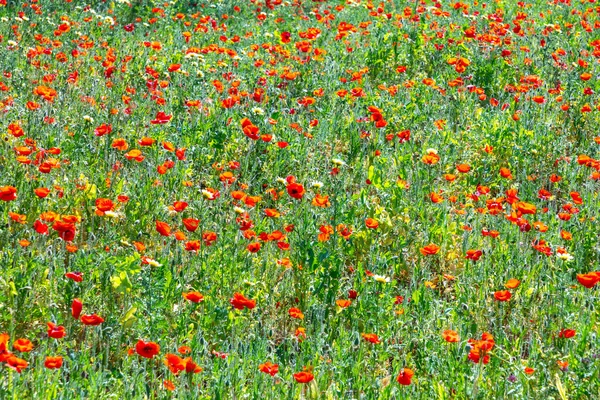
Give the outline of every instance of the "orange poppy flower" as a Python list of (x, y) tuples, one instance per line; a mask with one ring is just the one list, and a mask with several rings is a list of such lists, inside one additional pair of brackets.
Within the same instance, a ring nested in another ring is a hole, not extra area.
[(557, 364), (561, 370), (565, 371), (568, 367), (569, 363), (570, 362), (566, 361), (557, 360)]
[(58, 369), (62, 367), (63, 361), (63, 357), (59, 356), (53, 357), (48, 355), (45, 359), (44, 366), (49, 369)]
[(13, 348), (15, 351), (24, 352), (29, 352), (33, 349), (33, 345), (30, 340), (26, 339), (17, 339), (13, 344)]
[(304, 315), (299, 308), (291, 308), (288, 311), (289, 316), (296, 319), (304, 319)]
[(510, 300), (510, 299), (512, 296), (510, 292), (506, 290), (501, 290), (503, 291), (496, 291), (494, 294), (494, 298), (499, 301), (504, 302)]
[(311, 204), (317, 207), (325, 208), (330, 206), (329, 196), (325, 195), (321, 195), (317, 193), (314, 198)]
[(470, 170), (471, 169), (469, 165), (467, 164), (460, 164), (456, 166), (458, 172), (463, 173), (468, 173)]
[(560, 233), (560, 235), (563, 240), (568, 240), (566, 241), (572, 240), (572, 234), (569, 232), (562, 230)]
[(133, 149), (126, 153), (125, 156), (128, 160), (134, 160), (138, 162), (140, 162), (144, 160), (145, 158), (140, 150), (136, 149)]
[(371, 218), (367, 218), (365, 221), (365, 224), (368, 228), (373, 229), (377, 229), (379, 225), (379, 222), (375, 219)]
[(344, 299), (340, 299), (336, 300), (336, 305), (342, 308), (346, 308), (350, 306), (352, 302), (350, 301), (352, 300)]
[(187, 300), (196, 303), (202, 302), (204, 300), (204, 296), (198, 292), (196, 291), (189, 291), (191, 292), (183, 293), (182, 296)]
[(509, 289), (513, 289), (517, 288), (520, 284), (521, 283), (519, 280), (512, 278), (506, 282), (505, 287)]
[(6, 361), (5, 361), (8, 367), (14, 370), (19, 373), (21, 373), (23, 369), (27, 368), (28, 364), (28, 362), (11, 354), (12, 355), (9, 355)]
[(375, 344), (377, 344), (381, 343), (379, 339), (377, 334), (371, 333), (361, 333), (361, 335), (365, 341)]
[(127, 150), (129, 146), (128, 145), (125, 139), (119, 138), (115, 139), (114, 139), (111, 145), (111, 147), (121, 151), (123, 151)]
[(444, 197), (443, 197), (437, 193), (433, 192), (431, 193), (430, 193), (429, 197), (431, 201), (431, 202), (436, 204), (444, 201)]
[(100, 198), (95, 201), (96, 209), (98, 211), (102, 214), (99, 215), (103, 215), (105, 211), (110, 211), (114, 210), (114, 203), (109, 199), (104, 198)]
[(428, 165), (433, 165), (438, 163), (440, 159), (439, 155), (435, 152), (430, 151), (430, 152), (422, 157), (422, 162)]
[(274, 376), (279, 372), (279, 366), (278, 364), (274, 364), (269, 361), (268, 362), (261, 364), (260, 364), (258, 369), (262, 372), (269, 375)]
[(507, 168), (503, 168), (505, 167), (501, 168), (500, 169), (500, 174), (502, 178), (509, 179), (513, 179), (513, 177), (511, 171)]
[(524, 202), (518, 202), (516, 205), (517, 210), (522, 214), (535, 214), (536, 212), (536, 206), (532, 204)]
[(421, 254), (425, 255), (423, 256), (433, 255), (437, 254), (439, 252), (440, 248), (440, 247), (432, 243), (420, 249)]
[(453, 330), (445, 330), (442, 335), (445, 341), (451, 343), (458, 342), (459, 340), (459, 336), (457, 332)]
[(452, 174), (444, 174), (444, 177), (446, 181), (451, 182), (455, 181), (456, 177), (456, 175)]

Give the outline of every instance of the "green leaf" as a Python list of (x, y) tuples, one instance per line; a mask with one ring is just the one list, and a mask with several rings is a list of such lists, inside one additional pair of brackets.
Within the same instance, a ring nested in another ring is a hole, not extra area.
[(124, 293), (130, 291), (133, 286), (126, 271), (122, 271), (117, 275), (111, 276), (110, 280), (113, 286), (113, 288), (120, 292)]
[(133, 324), (137, 319), (134, 315), (137, 310), (137, 307), (133, 306), (129, 308), (129, 309), (125, 314), (124, 316), (120, 318), (119, 322), (121, 323), (124, 328), (131, 328)]
[(421, 298), (421, 292), (420, 290), (416, 290), (412, 293), (411, 300), (414, 304), (418, 304)]

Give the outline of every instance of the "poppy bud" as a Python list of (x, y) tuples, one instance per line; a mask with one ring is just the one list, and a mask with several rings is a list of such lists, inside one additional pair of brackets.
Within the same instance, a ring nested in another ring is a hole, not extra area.
[(81, 313), (83, 305), (81, 300), (77, 298), (75, 298), (72, 303), (71, 307), (71, 311), (72, 315), (75, 319), (79, 319), (79, 317)]

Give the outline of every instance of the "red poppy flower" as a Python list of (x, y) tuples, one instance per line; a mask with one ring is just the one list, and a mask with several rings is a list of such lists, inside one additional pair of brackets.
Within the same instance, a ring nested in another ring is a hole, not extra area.
[(483, 254), (481, 250), (467, 250), (465, 258), (468, 259), (475, 261), (479, 260), (479, 259), (482, 255)]
[(81, 316), (81, 321), (84, 325), (95, 326), (102, 324), (105, 320), (103, 318), (95, 314), (90, 314), (92, 315), (85, 315)]
[(55, 221), (52, 226), (53, 229), (58, 232), (60, 238), (67, 242), (71, 242), (74, 238), (76, 233), (76, 228), (73, 222), (59, 221)]
[(250, 243), (247, 247), (248, 251), (251, 253), (256, 253), (260, 250), (261, 246), (262, 245), (258, 242), (253, 242), (255, 243)]
[(168, 71), (170, 72), (174, 72), (180, 69), (181, 68), (181, 64), (172, 64), (168, 67)]
[(190, 232), (194, 232), (197, 230), (200, 221), (198, 219), (190, 218), (185, 218), (181, 220), (183, 221), (184, 227)]
[(510, 300), (511, 296), (512, 297), (511, 293), (507, 290), (502, 290), (500, 291), (496, 291), (494, 294), (494, 298), (499, 301), (504, 302)]
[(572, 329), (562, 329), (559, 333), (559, 338), (571, 338), (575, 336), (576, 335), (576, 331)]
[(600, 274), (592, 273), (587, 273), (585, 274), (577, 274), (577, 280), (578, 280), (580, 284), (589, 289), (590, 288), (594, 287), (600, 280)]
[(50, 189), (46, 188), (35, 188), (34, 191), (35, 195), (39, 197), (40, 198), (44, 198), (48, 196), (50, 192)]
[(139, 339), (135, 347), (136, 352), (141, 356), (147, 358), (152, 358), (157, 355), (160, 351), (160, 347), (157, 343), (151, 342), (145, 342)]
[(402, 385), (409, 385), (413, 382), (411, 382), (412, 377), (413, 379), (414, 373), (411, 369), (407, 368), (403, 368), (400, 372), (397, 378), (398, 383)]
[(257, 301), (246, 298), (243, 294), (239, 293), (235, 293), (233, 298), (231, 299), (230, 300), (230, 304), (235, 308), (239, 310), (241, 310), (245, 308), (251, 309), (255, 308), (256, 302)]
[(292, 198), (297, 199), (302, 199), (302, 198), (305, 193), (305, 189), (302, 184), (296, 183), (295, 182), (290, 184), (286, 188), (288, 193)]
[(34, 230), (38, 233), (42, 235), (44, 235), (48, 234), (48, 225), (47, 225), (43, 223), (39, 220), (36, 220), (33, 225)]
[(103, 124), (99, 126), (94, 130), (95, 137), (96, 136), (100, 137), (111, 133), (112, 131), (112, 126), (109, 124)]
[(304, 371), (297, 373), (293, 374), (294, 379), (299, 383), (307, 383), (311, 382), (314, 378), (314, 376), (311, 372), (305, 371)]
[(100, 198), (95, 201), (96, 209), (96, 210), (100, 212), (100, 215), (102, 215), (107, 211), (112, 211), (114, 208), (114, 203), (109, 199), (104, 198)]
[(167, 236), (167, 237), (171, 235), (171, 229), (167, 223), (160, 221), (156, 221), (156, 228), (157, 232), (163, 236)]
[(164, 363), (169, 369), (173, 374), (177, 375), (177, 374), (185, 369), (185, 365), (182, 358), (174, 354), (166, 354), (165, 358)]
[(260, 136), (259, 135), (259, 128), (252, 123), (248, 118), (243, 118), (241, 121), (241, 126), (244, 134), (249, 138), (253, 140), (258, 140)]
[(48, 336), (52, 338), (57, 339), (63, 338), (66, 336), (66, 332), (64, 327), (63, 326), (59, 326), (51, 322), (47, 322), (48, 330)]
[(150, 123), (153, 124), (165, 124), (169, 122), (172, 118), (172, 115), (168, 115), (161, 111), (157, 113), (155, 119), (151, 120)]
[(82, 310), (83, 304), (81, 300), (77, 298), (75, 298), (72, 302), (71, 309), (72, 317), (78, 320)]
[(9, 201), (11, 201), (16, 200), (17, 196), (17, 191), (15, 187), (11, 186), (3, 186), (1, 187), (0, 188), (0, 200), (8, 202)]
[(185, 367), (186, 374), (187, 373), (198, 373), (202, 372), (203, 369), (199, 366), (190, 358), (187, 358), (183, 360)]
[(72, 280), (76, 282), (82, 282), (83, 280), (83, 274), (80, 272), (67, 272), (65, 275), (65, 277)]

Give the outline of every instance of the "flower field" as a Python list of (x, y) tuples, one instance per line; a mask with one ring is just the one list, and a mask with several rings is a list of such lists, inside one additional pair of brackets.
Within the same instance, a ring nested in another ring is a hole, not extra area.
[(353, 0), (140, 1), (0, 0), (0, 399), (598, 399), (600, 391), (600, 227), (600, 4), (594, 0), (507, 1)]

